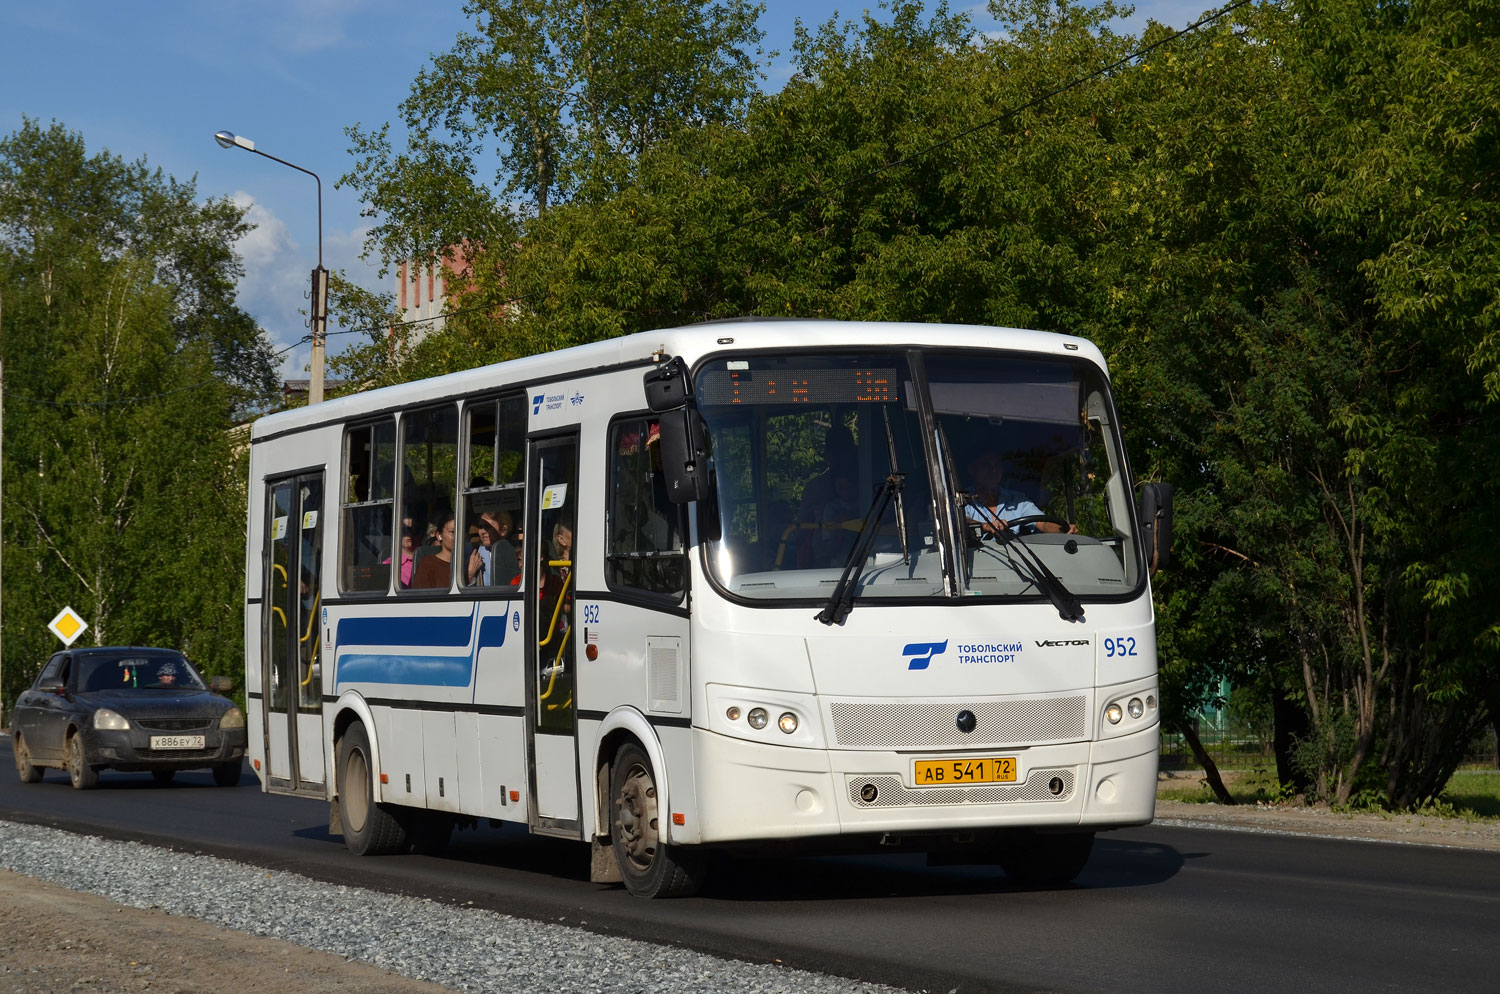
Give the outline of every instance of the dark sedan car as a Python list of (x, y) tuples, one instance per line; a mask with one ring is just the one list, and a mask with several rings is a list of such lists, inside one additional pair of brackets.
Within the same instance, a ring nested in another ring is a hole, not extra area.
[(95, 786), (101, 768), (152, 772), (158, 781), (168, 782), (177, 770), (210, 768), (217, 784), (227, 786), (237, 784), (247, 739), (243, 712), (219, 692), (229, 689), (228, 678), (215, 678), (212, 690), (180, 652), (165, 648), (101, 647), (60, 651), (47, 661), (34, 685), (18, 698), (11, 719), (15, 762), (22, 782), (35, 783), (42, 778), (44, 767), (65, 769), (77, 790)]

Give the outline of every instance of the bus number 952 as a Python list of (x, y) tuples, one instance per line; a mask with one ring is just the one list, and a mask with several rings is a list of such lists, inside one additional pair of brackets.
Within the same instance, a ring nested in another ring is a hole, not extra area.
[(1135, 637), (1120, 637), (1116, 638), (1105, 638), (1103, 642), (1106, 658), (1130, 656), (1137, 656), (1137, 641)]

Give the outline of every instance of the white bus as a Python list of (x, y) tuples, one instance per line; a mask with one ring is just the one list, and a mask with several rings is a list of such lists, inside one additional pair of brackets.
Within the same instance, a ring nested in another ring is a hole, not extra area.
[(593, 877), (650, 897), (693, 892), (712, 849), (771, 844), (926, 852), (934, 862), (997, 863), (1023, 882), (1068, 881), (1085, 866), (1095, 833), (1153, 819), (1159, 733), (1154, 617), (1147, 575), (1170, 540), (1170, 487), (1147, 483), (1136, 502), (1102, 354), (1086, 340), (1034, 331), (941, 325), (758, 320), (721, 322), (634, 335), (351, 396), (259, 419), (251, 440), (246, 624), (250, 759), (265, 792), (328, 798), (332, 829), (358, 854), (430, 849), (483, 818), (590, 844)]

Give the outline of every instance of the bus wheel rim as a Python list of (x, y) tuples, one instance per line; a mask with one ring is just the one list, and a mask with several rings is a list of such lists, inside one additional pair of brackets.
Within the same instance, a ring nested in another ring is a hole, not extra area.
[(634, 764), (625, 776), (617, 800), (617, 824), (625, 854), (635, 869), (642, 871), (650, 869), (658, 843), (658, 820), (655, 785), (649, 771), (639, 764)]
[(346, 763), (345, 792), (342, 815), (348, 822), (351, 829), (357, 832), (363, 829), (367, 820), (371, 801), (370, 773), (368, 764), (362, 751), (352, 750)]

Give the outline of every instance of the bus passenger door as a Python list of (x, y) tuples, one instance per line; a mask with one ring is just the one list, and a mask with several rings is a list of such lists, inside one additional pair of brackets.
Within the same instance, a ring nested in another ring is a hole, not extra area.
[(529, 818), (533, 831), (577, 839), (581, 824), (578, 773), (575, 687), (576, 678), (574, 620), (571, 613), (574, 591), (574, 534), (580, 524), (578, 512), (578, 435), (574, 434), (532, 440), (529, 473), (527, 524), (523, 542), (526, 619), (526, 719), (528, 724), (530, 797)]
[(262, 675), (265, 752), (271, 790), (323, 794), (325, 781), (322, 724), (322, 668), (320, 656), (320, 578), (323, 492), (323, 475), (320, 471), (268, 482), (266, 581), (262, 625)]

